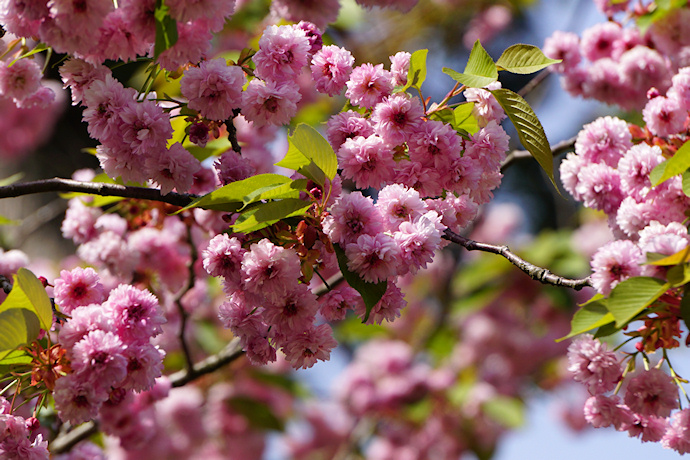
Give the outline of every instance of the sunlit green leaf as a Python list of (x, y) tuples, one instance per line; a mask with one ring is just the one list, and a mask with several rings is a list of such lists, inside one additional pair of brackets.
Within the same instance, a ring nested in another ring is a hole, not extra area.
[[(0, 366), (7, 366), (19, 364), (28, 364), (32, 362), (32, 358), (26, 351), (22, 350), (11, 349), (0, 352)], [(0, 324), (0, 328), (2, 327)]]
[(234, 212), (241, 208), (244, 202), (245, 198), (258, 189), (293, 182), (290, 178), (277, 174), (261, 174), (239, 181), (233, 182), (196, 199), (179, 211), (178, 212), (197, 207), (230, 212)]
[(12, 308), (0, 312), (0, 351), (14, 350), (21, 345), (28, 344), (37, 338), (40, 331), (39, 320), (34, 312), (23, 308)]
[(176, 22), (170, 15), (170, 10), (168, 6), (166, 6), (164, 0), (157, 0), (154, 12), (155, 27), (156, 31), (154, 49), (154, 59), (157, 59), (162, 52), (172, 47), (178, 41), (178, 34)]
[(460, 105), (453, 110), (453, 121), (452, 125), (455, 130), (463, 130), (471, 134), (474, 134), (479, 131), (479, 126), (477, 121), (473, 114), (474, 102), (467, 102)]
[(293, 198), (299, 198), (300, 191), (305, 190), (308, 181), (305, 179), (297, 179), (287, 183), (271, 185), (266, 187), (259, 188), (245, 196), (243, 202), (245, 206), (252, 203), (263, 200)]
[(30, 271), (21, 267), (13, 277), (13, 286), (11, 291), (7, 296), (5, 300), (0, 306), (0, 312), (7, 311), (13, 309), (25, 309), (35, 314), (40, 321), (40, 326), (45, 330), (51, 330), (53, 317), (51, 302), (40, 280)]
[(647, 263), (648, 265), (663, 266), (669, 266), (676, 265), (690, 261), (690, 245), (674, 254), (670, 255), (666, 255), (660, 254), (656, 257), (650, 257), (653, 253), (647, 253), (648, 262)]
[(448, 68), (443, 67), (442, 71), (455, 80), (464, 85), (469, 87), (482, 88), (493, 82), (497, 81), (498, 77), (498, 71), (493, 60), (477, 40), (474, 45), (463, 74)]
[(347, 257), (345, 253), (339, 245), (334, 244), (334, 247), (339, 266), (345, 280), (353, 288), (359, 292), (363, 299), (366, 307), (366, 313), (363, 322), (367, 322), (372, 309), (384, 295), (387, 289), (387, 281), (382, 281), (378, 283), (371, 283), (364, 280), (357, 274), (350, 271), (347, 265)]
[(597, 328), (601, 327), (614, 321), (614, 316), (607, 310), (605, 303), (597, 300), (596, 302), (588, 303), (582, 307), (575, 313), (571, 322), (571, 330), (569, 334), (557, 340), (559, 342), (591, 330)]
[(282, 219), (296, 216), (303, 215), (312, 204), (299, 199), (284, 199), (260, 204), (253, 208), (242, 213), (237, 219), (235, 224), (231, 226), (232, 230), (239, 233), (249, 233), (271, 225)]
[(647, 307), (650, 305), (669, 289), (671, 283), (666, 283), (658, 278), (646, 277), (632, 277), (618, 284), (610, 293), (607, 305), (608, 309), (614, 317), (616, 322), (616, 326), (620, 327), (624, 326)]
[(518, 94), (510, 90), (503, 88), (490, 91), (504, 110), (517, 130), (519, 138), (524, 147), (538, 162), (556, 188), (557, 189), (553, 173), (553, 154), (542, 125), (534, 112), (527, 102)]
[(686, 142), (679, 148), (672, 158), (663, 162), (655, 167), (650, 174), (650, 180), (654, 186), (656, 186), (676, 175), (684, 173), (690, 166), (690, 142)]
[(561, 60), (547, 58), (538, 47), (532, 45), (522, 44), (515, 44), (506, 49), (496, 62), (496, 66), (498, 66), (499, 70), (503, 70), (518, 74), (530, 74), (538, 71), (553, 64), (561, 62)]
[(288, 136), (289, 147), (286, 155), (276, 166), (292, 169), (301, 173), (306, 177), (323, 186), (326, 178), (332, 180), (337, 172), (337, 157), (330, 144), (320, 133), (310, 126), (305, 124), (299, 124), (292, 135)]
[(9, 67), (10, 67), (16, 62), (21, 59), (26, 58), (33, 55), (44, 51), (50, 48), (49, 46), (48, 46), (44, 43), (38, 43), (33, 49), (23, 54), (12, 60), (8, 66)]

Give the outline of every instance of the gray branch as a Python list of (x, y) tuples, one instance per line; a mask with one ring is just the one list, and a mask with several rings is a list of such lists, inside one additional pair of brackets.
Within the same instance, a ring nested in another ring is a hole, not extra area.
[(475, 241), (457, 234), (447, 229), (442, 237), (465, 248), (469, 251), (476, 250), (496, 254), (503, 257), (533, 279), (545, 284), (557, 286), (562, 286), (578, 290), (591, 285), (591, 281), (589, 277), (578, 279), (570, 279), (558, 276), (552, 273), (548, 270), (530, 263), (521, 258), (509, 250), (508, 246), (502, 245), (494, 245)]

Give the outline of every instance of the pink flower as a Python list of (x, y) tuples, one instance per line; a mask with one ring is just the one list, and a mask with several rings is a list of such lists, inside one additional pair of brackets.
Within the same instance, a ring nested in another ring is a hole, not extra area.
[(687, 229), (684, 225), (678, 222), (672, 222), (667, 225), (663, 225), (657, 221), (653, 221), (640, 232), (639, 247), (646, 253), (654, 252), (666, 255), (672, 255), (682, 250), (687, 246), (690, 239)]
[(361, 192), (357, 191), (346, 195), (341, 196), (330, 209), (330, 216), (324, 221), (324, 229), (333, 242), (343, 245), (356, 241), (359, 236), (364, 234), (375, 235), (384, 231), (384, 223), (383, 218), (378, 208), (374, 204), (372, 198), (363, 196)]
[(179, 193), (187, 192), (192, 186), (194, 179), (194, 175), (201, 167), (199, 161), (193, 156), (177, 141), (166, 151), (161, 152), (158, 156), (154, 155), (147, 157), (145, 165), (149, 172), (150, 178), (159, 185), (162, 194), (166, 194), (170, 192), (174, 189)]
[(54, 297), (62, 312), (69, 314), (75, 307), (93, 304), (101, 304), (105, 299), (105, 288), (100, 282), (98, 274), (91, 268), (76, 268), (71, 271), (63, 270), (60, 273), (60, 277), (54, 281)]
[(245, 159), (239, 154), (231, 150), (228, 150), (219, 157), (213, 165), (219, 180), (222, 185), (226, 185), (233, 182), (245, 179), (255, 174), (256, 170), (249, 161)]
[(243, 114), (249, 121), (253, 121), (256, 128), (268, 125), (278, 125), (287, 124), (297, 112), (297, 104), (302, 98), (296, 83), (289, 81), (284, 81), (280, 83), (276, 83), (270, 80), (264, 81), (254, 78), (242, 94), (242, 102)]
[(149, 50), (151, 43), (139, 35), (134, 32), (134, 25), (131, 18), (124, 9), (118, 8), (107, 15), (104, 20), (100, 30), (100, 35), (98, 43), (89, 52), (86, 57), (89, 61), (96, 62), (102, 62), (106, 60), (111, 60), (134, 61), (139, 56), (145, 55)]
[(210, 50), (212, 36), (210, 29), (212, 22), (205, 18), (201, 18), (191, 22), (177, 22), (178, 39), (176, 43), (171, 47), (162, 52), (158, 58), (159, 64), (167, 70), (174, 71), (190, 62), (195, 63), (203, 59)]
[(614, 117), (607, 116), (599, 118), (591, 123), (584, 125), (582, 129), (578, 134), (575, 145), (575, 152), (591, 163), (598, 163), (603, 162), (612, 167), (616, 167), (619, 161), (632, 145), (632, 136), (625, 121)]
[(462, 149), (461, 142), (461, 138), (451, 126), (439, 121), (430, 120), (422, 123), (420, 127), (411, 134), (408, 140), (409, 153), (410, 158), (425, 164), (429, 164), (442, 171), (450, 169), (452, 164), (457, 161), (462, 161), (460, 156)]
[(74, 370), (97, 388), (107, 392), (112, 387), (117, 387), (125, 378), (127, 374), (127, 360), (123, 355), (126, 347), (117, 335), (111, 332), (106, 332), (102, 330), (94, 330), (85, 335), (72, 349), (71, 358), (71, 363)]
[(652, 186), (649, 177), (649, 175), (654, 168), (664, 160), (661, 149), (657, 146), (651, 146), (645, 143), (641, 143), (633, 146), (627, 152), (624, 157), (620, 159), (617, 168), (621, 177), (622, 189), (626, 194), (641, 198), (645, 196)]
[(219, 307), (219, 318), (224, 327), (229, 328), (237, 336), (244, 338), (249, 338), (264, 334), (268, 327), (262, 321), (260, 315), (256, 312), (257, 308), (248, 301), (241, 291), (237, 291), (230, 296), (230, 298)]
[(323, 46), (312, 58), (311, 68), (312, 76), (317, 91), (333, 96), (340, 94), (349, 78), (353, 68), (354, 58), (351, 53), (347, 50), (334, 45)]
[(559, 169), (561, 182), (565, 190), (573, 196), (576, 200), (581, 201), (582, 197), (577, 191), (577, 187), (579, 183), (578, 177), (580, 170), (588, 164), (587, 160), (583, 156), (570, 152), (566, 156), (561, 162)]
[(581, 198), (585, 206), (593, 209), (600, 210), (608, 214), (612, 214), (616, 212), (624, 197), (621, 188), (621, 184), (620, 175), (618, 171), (604, 163), (593, 163), (585, 166), (579, 171), (576, 192)]
[(203, 268), (212, 276), (223, 276), (230, 289), (234, 286), (235, 289), (239, 289), (241, 282), (241, 267), (243, 256), (247, 251), (243, 249), (240, 241), (235, 237), (230, 238), (227, 234), (220, 234), (212, 238), (207, 247), (202, 253), (203, 259)]
[(509, 137), (503, 128), (493, 119), (484, 127), (472, 136), (470, 140), (465, 142), (465, 155), (476, 160), (487, 170), (498, 170), (500, 167), (500, 163), (504, 160), (509, 147)]
[(582, 40), (580, 44), (582, 55), (592, 62), (605, 58), (611, 57), (614, 42), (620, 38), (622, 31), (621, 26), (614, 22), (604, 22), (593, 26), (585, 30), (582, 35)]
[(100, 406), (107, 398), (107, 393), (100, 391), (89, 382), (84, 381), (78, 378), (76, 374), (71, 374), (60, 378), (56, 381), (55, 390), (53, 394), (56, 409), (61, 420), (69, 422), (74, 425), (76, 425), (96, 418)]
[(622, 371), (620, 363), (614, 352), (607, 350), (605, 345), (595, 339), (589, 334), (584, 334), (573, 342), (568, 348), (568, 357), (569, 363), (568, 370), (572, 373), (575, 380), (581, 382), (587, 386), (590, 393), (596, 395), (612, 390), (622, 377)]
[(83, 118), (88, 124), (88, 132), (94, 138), (106, 143), (112, 138), (120, 140), (119, 128), (121, 124), (120, 115), (126, 106), (135, 104), (136, 92), (135, 88), (126, 88), (110, 75), (106, 75), (104, 80), (94, 80), (84, 92), (83, 101), (87, 108), (84, 111)]
[(636, 414), (633, 421), (628, 425), (623, 427), (627, 429), (627, 430), (630, 437), (636, 437), (640, 438), (642, 442), (658, 442), (662, 440), (669, 426), (669, 424), (666, 418), (651, 416), (643, 416)]
[(399, 184), (392, 184), (385, 187), (380, 191), (376, 205), (386, 221), (387, 229), (393, 231), (398, 229), (399, 225), (403, 222), (412, 220), (420, 216), (426, 211), (427, 207), (420, 197), (419, 192)]
[(345, 251), (348, 260), (347, 264), (349, 269), (354, 272), (358, 273), (360, 277), (366, 281), (374, 283), (385, 280), (397, 274), (401, 260), (401, 253), (398, 245), (392, 236), (384, 233), (380, 233), (373, 236), (365, 234), (358, 237), (356, 242), (350, 243), (346, 246)]
[(343, 283), (319, 297), (319, 311), (324, 318), (328, 321), (339, 321), (344, 319), (348, 310), (354, 310), (360, 306), (363, 301), (359, 293), (348, 285)]
[[(382, 324), (383, 321), (391, 322), (400, 317), (402, 309), (407, 305), (404, 294), (391, 278), (388, 282), (386, 291), (381, 299), (373, 306), (366, 324)], [(363, 319), (366, 313), (365, 307), (363, 303), (357, 304), (356, 313)]]
[(60, 343), (64, 347), (68, 349), (72, 347), (91, 331), (100, 330), (110, 330), (112, 327), (112, 320), (107, 316), (100, 304), (93, 304), (91, 305), (78, 307), (71, 311), (71, 317), (61, 328), (59, 334)]
[(638, 45), (633, 48), (626, 51), (619, 57), (619, 70), (621, 74), (623, 84), (627, 86), (633, 93), (637, 94), (636, 100), (640, 106), (646, 101), (643, 95), (652, 87), (656, 87), (659, 91), (664, 92), (671, 86), (671, 80), (672, 74), (669, 60), (663, 56), (657, 51), (643, 45)]
[(193, 21), (197, 19), (204, 18), (208, 20), (217, 20), (221, 28), (226, 18), (231, 16), (235, 9), (236, 0), (196, 0), (192, 1), (184, 0), (166, 0), (166, 4), (170, 9), (171, 16), (181, 22)]
[(383, 69), (383, 64), (379, 64), (375, 66), (369, 63), (366, 63), (354, 69), (353, 70), (347, 83), (346, 97), (349, 98), (352, 104), (363, 107), (371, 108), (392, 92), (393, 86), (390, 72)]
[(71, 88), (72, 105), (76, 105), (82, 101), (83, 93), (94, 81), (99, 80), (104, 81), (107, 75), (111, 75), (110, 69), (102, 65), (94, 65), (85, 61), (80, 59), (73, 58), (68, 60), (60, 67), (59, 71), (65, 88)]
[[(499, 123), (507, 117), (503, 109), (490, 91), (479, 88), (469, 88), (464, 91), (465, 98), (469, 102), (474, 102), (474, 106), (472, 110), (472, 114), (477, 120), (480, 127), (484, 127), (491, 121), (495, 121)], [(501, 88), (500, 82), (495, 82), (486, 87), (490, 90), (495, 90)]]
[(119, 132), (123, 142), (127, 144), (135, 155), (157, 156), (166, 148), (167, 140), (172, 137), (173, 132), (170, 121), (169, 115), (165, 113), (161, 107), (152, 101), (145, 100), (137, 103), (128, 105), (123, 108), (119, 115), (121, 121)]
[(312, 367), (318, 360), (327, 361), (330, 357), (330, 351), (338, 345), (332, 335), (332, 331), (329, 325), (325, 324), (320, 325), (294, 335), (290, 340), (282, 349), (285, 354), (287, 359), (295, 369)]
[(401, 223), (398, 230), (394, 234), (394, 239), (399, 246), (401, 251), (402, 264), (398, 273), (400, 275), (404, 274), (408, 272), (414, 273), (421, 268), (426, 268), (427, 264), (431, 262), (436, 251), (440, 247), (441, 239), (441, 232), (446, 228), (440, 223), (441, 217), (434, 211), (428, 211), (428, 212), (412, 220)]
[[(638, 96), (631, 90), (623, 85), (622, 79), (617, 62), (610, 58), (602, 58), (593, 63), (590, 67), (586, 69), (583, 81), (580, 81), (583, 97), (592, 98), (610, 104), (617, 104), (625, 108), (630, 108), (637, 107)], [(567, 75), (580, 76), (578, 73), (572, 73)]]
[(277, 337), (285, 337), (290, 335), (307, 329), (313, 324), (318, 307), (317, 298), (309, 289), (305, 284), (298, 284), (293, 287), (288, 289), (288, 292), (283, 296), (270, 302), (265, 303), (262, 315), (266, 323), (272, 327), (271, 333)]
[(604, 295), (608, 295), (617, 284), (631, 277), (642, 275), (642, 269), (641, 265), (646, 261), (641, 250), (632, 242), (628, 240), (619, 240), (607, 244), (599, 249), (592, 258), (591, 264), (593, 272), (591, 276), (593, 286)]
[(224, 59), (219, 58), (211, 60), (202, 61), (199, 67), (192, 67), (186, 71), (180, 82), (180, 91), (189, 100), (188, 107), (198, 111), (201, 115), (210, 120), (224, 120), (231, 118), (233, 110), (241, 106), (241, 94), (242, 88), (246, 81), (246, 76), (240, 67), (227, 65)]
[(127, 361), (127, 375), (125, 379), (121, 384), (121, 388), (138, 392), (150, 390), (154, 385), (157, 378), (161, 377), (163, 369), (163, 360), (165, 353), (157, 347), (149, 343), (144, 342), (140, 344), (129, 344), (125, 350), (123, 355)]
[(8, 98), (12, 98), (16, 101), (20, 101), (28, 97), (39, 90), (42, 76), (41, 68), (34, 60), (24, 59), (20, 59), (10, 66), (5, 62), (0, 62), (0, 95)]
[(652, 134), (661, 137), (666, 137), (680, 133), (685, 130), (685, 123), (688, 116), (688, 111), (687, 107), (681, 105), (679, 101), (674, 98), (668, 98), (660, 96), (648, 101), (643, 111), (643, 118), (648, 128)]
[(148, 342), (149, 338), (154, 337), (162, 332), (161, 325), (165, 323), (166, 319), (162, 312), (157, 299), (150, 292), (138, 289), (130, 285), (121, 284), (111, 291), (107, 300), (103, 307), (112, 319), (114, 328), (123, 340), (137, 342)]
[(358, 188), (365, 189), (369, 187), (379, 188), (392, 181), (395, 171), (396, 163), (393, 157), (393, 150), (379, 135), (373, 135), (366, 138), (359, 136), (352, 139), (347, 139), (337, 152), (339, 164), (343, 171), (343, 178), (353, 179)]
[(402, 93), (398, 93), (387, 97), (375, 106), (370, 119), (373, 124), (375, 132), (387, 143), (391, 145), (399, 145), (408, 140), (414, 131), (420, 127), (424, 113), (423, 109), (418, 99)]
[(543, 51), (546, 56), (553, 59), (559, 59), (564, 61), (551, 67), (558, 73), (563, 73), (579, 64), (581, 60), (581, 56), (579, 50), (579, 38), (576, 33), (568, 32), (556, 31), (544, 41)]
[(393, 80), (393, 86), (406, 86), (409, 69), (411, 54), (407, 52), (401, 51), (390, 57), (391, 65), (391, 70), (390, 70)]
[(368, 118), (364, 118), (360, 113), (349, 110), (348, 111), (339, 113), (331, 117), (327, 123), (327, 130), (326, 135), (333, 149), (337, 152), (344, 142), (348, 139), (354, 138), (358, 136), (368, 137), (375, 132)]
[(595, 395), (587, 399), (584, 406), (584, 415), (586, 420), (595, 428), (606, 427), (613, 425), (617, 430), (621, 430), (623, 427), (628, 426), (634, 421), (633, 413), (624, 405), (620, 404), (620, 397), (616, 395), (610, 397), (603, 395)]
[(669, 428), (661, 441), (663, 446), (677, 451), (678, 453), (683, 454), (690, 453), (690, 409), (686, 409), (677, 412), (673, 415)]
[(262, 295), (271, 300), (278, 301), (287, 291), (287, 287), (296, 284), (301, 273), (299, 258), (293, 249), (286, 249), (275, 245), (267, 239), (262, 239), (257, 243), (252, 244), (249, 251), (243, 255), (242, 266), (242, 279), (244, 289), (252, 293)]
[(643, 372), (632, 378), (627, 380), (626, 392), (624, 400), (627, 406), (635, 413), (645, 416), (652, 416), (665, 417), (669, 416), (672, 410), (678, 408), (678, 388), (672, 378), (667, 374), (659, 369), (654, 368)]
[(281, 26), (271, 25), (265, 29), (259, 41), (259, 50), (252, 59), (256, 66), (255, 75), (264, 80), (271, 80), (275, 82), (295, 81), (301, 70), (308, 62), (308, 56), (311, 46), (304, 30), (290, 25)]

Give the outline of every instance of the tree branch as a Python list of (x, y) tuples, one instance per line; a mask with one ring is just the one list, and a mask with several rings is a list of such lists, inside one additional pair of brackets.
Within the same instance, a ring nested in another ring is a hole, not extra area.
[[(180, 387), (207, 374), (214, 372), (242, 356), (244, 352), (241, 347), (239, 338), (235, 338), (222, 350), (218, 353), (210, 356), (194, 365), (191, 370), (184, 369), (168, 376), (171, 382), (173, 388)], [(66, 453), (78, 443), (94, 434), (98, 431), (98, 423), (94, 421), (89, 421), (78, 426), (63, 434), (58, 435), (49, 445), (51, 453), (55, 454)]]
[(526, 261), (510, 251), (508, 247), (504, 245), (501, 246), (478, 242), (462, 236), (447, 229), (444, 232), (443, 238), (460, 245), (470, 251), (476, 250), (496, 254), (503, 257), (528, 275), (533, 279), (545, 284), (568, 287), (576, 290), (580, 290), (584, 287), (592, 285), (589, 277), (578, 279), (569, 279), (552, 274), (549, 270), (537, 266)]
[[(501, 165), (501, 171), (505, 170), (512, 165), (515, 161), (523, 159), (531, 158), (532, 156), (528, 150), (514, 150), (508, 154), (506, 158)], [(569, 139), (559, 142), (551, 147), (552, 154), (555, 157), (561, 154), (572, 150), (575, 144), (576, 137), (574, 137)]]
[(9, 198), (32, 194), (50, 192), (74, 192), (92, 194), (104, 196), (116, 196), (157, 201), (183, 207), (193, 201), (198, 196), (190, 194), (182, 194), (171, 192), (164, 195), (157, 189), (116, 184), (82, 182), (69, 179), (53, 178), (4, 186), (0, 187), (0, 198)]

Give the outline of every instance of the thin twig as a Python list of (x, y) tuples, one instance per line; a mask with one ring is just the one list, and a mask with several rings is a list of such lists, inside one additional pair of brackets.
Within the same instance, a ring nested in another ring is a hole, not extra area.
[(82, 182), (69, 179), (57, 178), (47, 179), (9, 185), (0, 187), (0, 198), (9, 198), (32, 194), (50, 192), (73, 192), (109, 196), (115, 196), (149, 200), (162, 202), (182, 207), (187, 205), (198, 196), (190, 194), (182, 194), (171, 192), (164, 195), (158, 189), (103, 183)]
[(533, 279), (545, 284), (557, 286), (562, 286), (578, 290), (591, 285), (591, 281), (589, 277), (578, 279), (570, 279), (558, 276), (553, 274), (548, 270), (530, 263), (521, 258), (509, 250), (508, 246), (502, 245), (494, 245), (475, 241), (457, 234), (447, 229), (444, 232), (443, 238), (460, 245), (470, 251), (477, 250), (491, 253), (499, 255), (503, 257), (528, 275)]
[[(504, 171), (516, 161), (524, 159), (531, 158), (532, 156), (530, 152), (526, 150), (514, 150), (507, 155), (505, 160), (501, 163), (501, 171)], [(575, 144), (576, 137), (574, 137), (569, 139), (559, 142), (551, 147), (552, 154), (555, 157), (561, 154), (572, 150)]]

